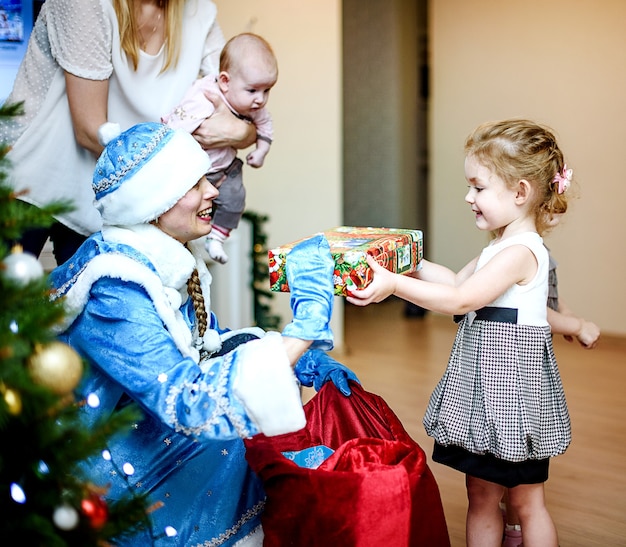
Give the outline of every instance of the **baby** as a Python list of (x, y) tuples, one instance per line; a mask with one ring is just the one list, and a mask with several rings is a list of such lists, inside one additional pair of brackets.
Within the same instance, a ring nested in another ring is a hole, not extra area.
[[(278, 73), (277, 61), (272, 49), (265, 39), (252, 33), (242, 33), (230, 39), (221, 51), (219, 74), (206, 76), (196, 80), (179, 105), (169, 114), (161, 119), (172, 128), (182, 128), (192, 133), (215, 112), (215, 106), (207, 97), (206, 92), (219, 95), (235, 115), (255, 125), (257, 132), (256, 147), (246, 157), (247, 164), (256, 168), (261, 167), (269, 151), (273, 136), (273, 126), (271, 116), (265, 108), (271, 90), (277, 81)], [(231, 147), (207, 149), (212, 165), (206, 177), (220, 189), (220, 195), (214, 201), (213, 229), (207, 237), (205, 245), (209, 256), (214, 260), (223, 264), (229, 260), (223, 246), (233, 229), (237, 228), (245, 207), (245, 191), (242, 178), (242, 162), (237, 156), (237, 150)]]

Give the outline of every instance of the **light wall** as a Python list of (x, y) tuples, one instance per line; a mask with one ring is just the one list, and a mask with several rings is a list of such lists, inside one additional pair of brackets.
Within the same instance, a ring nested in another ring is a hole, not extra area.
[(421, 60), (421, 52), (425, 43), (426, 10), (417, 8), (425, 6), (425, 1), (407, 0), (343, 0), (343, 27), (344, 144), (343, 151), (344, 173), (344, 217), (346, 225), (425, 229), (424, 199), (426, 180), (422, 170), (418, 176), (419, 165), (425, 163), (425, 128), (424, 101), (419, 92)]
[[(429, 122), (429, 213), (427, 257), (458, 269), (486, 243), (485, 235), (475, 229), (469, 207), (464, 203), (463, 142), (468, 133), (482, 121), (514, 116), (529, 117), (554, 128), (576, 177), (578, 195), (561, 225), (545, 239), (557, 260), (561, 297), (578, 313), (598, 323), (604, 333), (626, 335), (626, 292), (621, 284), (625, 263), (626, 216), (623, 212), (626, 195), (626, 176), (620, 162), (626, 148), (626, 70), (626, 33), (622, 32), (626, 15), (626, 3), (621, 0), (542, 0), (495, 2), (491, 0), (431, 0), (429, 7), (431, 96)], [(276, 140), (265, 167), (257, 171), (245, 170), (249, 209), (269, 215), (268, 242), (271, 247), (341, 223), (341, 134), (341, 5), (338, 0), (302, 1), (285, 0), (237, 1), (217, 0), (219, 19), (227, 36), (247, 29), (265, 35), (273, 45), (279, 58), (280, 77), (268, 104), (276, 123)], [(276, 295), (273, 306), (285, 317), (290, 316), (286, 295)], [(342, 301), (337, 299), (336, 330), (341, 337)]]
[[(226, 38), (243, 31), (255, 32), (265, 37), (274, 48), (279, 63), (279, 79), (270, 96), (268, 107), (274, 119), (275, 139), (264, 166), (257, 170), (247, 167), (244, 172), (248, 209), (269, 216), (265, 228), (270, 248), (341, 224), (342, 198), (341, 134), (341, 3), (337, 0), (217, 0), (218, 18)], [(338, 349), (343, 344), (343, 299), (336, 297), (332, 324)], [(278, 292), (272, 300), (272, 307), (285, 320), (290, 318), (289, 295)]]
[(429, 6), (431, 85), (430, 135), (429, 226), (430, 247), (424, 251), (429, 258), (458, 269), (476, 254), (486, 242), (485, 235), (476, 229), (468, 206), (463, 200), (466, 190), (463, 174), (463, 142), (468, 133), (481, 122), (509, 117), (527, 117), (550, 126), (555, 130), (569, 166), (573, 168), (580, 199), (572, 200), (570, 209), (559, 227), (545, 239), (558, 263), (560, 296), (575, 312), (597, 323), (606, 334), (626, 335), (626, 291), (623, 280), (626, 267), (626, 169), (623, 164), (626, 153), (626, 2), (621, 0), (525, 0), (498, 2), (491, 0), (431, 0)]

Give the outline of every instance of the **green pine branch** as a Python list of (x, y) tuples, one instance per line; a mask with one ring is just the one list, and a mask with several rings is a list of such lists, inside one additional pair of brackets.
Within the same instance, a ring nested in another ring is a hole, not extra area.
[(263, 226), (268, 220), (268, 216), (249, 211), (243, 213), (243, 218), (249, 221), (252, 227), (252, 261), (251, 270), (252, 278), (251, 287), (253, 295), (253, 303), (254, 317), (256, 325), (266, 330), (278, 330), (280, 325), (280, 316), (272, 313), (269, 301), (275, 296), (269, 290), (265, 290), (263, 287), (268, 285), (269, 281), (269, 270), (267, 254), (267, 235), (264, 230)]
[[(84, 426), (80, 418), (80, 402), (75, 402), (71, 397), (56, 394), (46, 387), (35, 382), (29, 371), (29, 363), (37, 346), (44, 346), (55, 339), (55, 328), (66, 318), (62, 300), (51, 302), (47, 275), (25, 284), (6, 275), (4, 262), (15, 240), (19, 239), (26, 229), (50, 226), (54, 216), (72, 209), (69, 202), (56, 202), (41, 208), (26, 205), (7, 183), (11, 167), (8, 156), (10, 145), (3, 142), (0, 146), (0, 514), (0, 534), (3, 544), (49, 547), (102, 547), (134, 533), (137, 529), (147, 526), (147, 499), (129, 488), (129, 494), (123, 499), (106, 503), (107, 516), (102, 526), (96, 526), (81, 509), (81, 502), (87, 498), (105, 492), (107, 485), (92, 485), (82, 471), (90, 459), (99, 457), (112, 435), (127, 431), (141, 416), (137, 408), (132, 406), (91, 427)], [(76, 510), (79, 517), (77, 525), (71, 530), (60, 529), (53, 521), (54, 510), (67, 503)], [(0, 123), (8, 123), (23, 112), (21, 104), (0, 106)], [(11, 489), (21, 489), (26, 499), (22, 500)]]

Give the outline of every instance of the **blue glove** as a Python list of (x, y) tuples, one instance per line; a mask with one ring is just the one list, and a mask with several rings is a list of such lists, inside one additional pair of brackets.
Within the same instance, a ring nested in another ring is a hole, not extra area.
[(297, 363), (294, 370), (296, 376), (302, 385), (309, 387), (313, 386), (317, 392), (326, 382), (331, 381), (341, 392), (344, 396), (349, 396), (351, 392), (348, 381), (351, 380), (355, 382), (360, 383), (356, 375), (351, 370), (320, 350), (309, 350), (303, 354)]
[(314, 341), (310, 348), (332, 350), (334, 343), (334, 338), (330, 326), (334, 300), (333, 276), (334, 270), (334, 261), (330, 252), (330, 247), (324, 235), (317, 235), (296, 245), (289, 253), (285, 267), (287, 279), (291, 294), (290, 303), (293, 314), (293, 320), (283, 329), (283, 335), (301, 339)]

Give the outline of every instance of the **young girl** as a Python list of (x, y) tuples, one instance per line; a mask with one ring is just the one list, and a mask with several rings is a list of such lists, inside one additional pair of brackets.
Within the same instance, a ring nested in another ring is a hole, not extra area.
[[(575, 338), (584, 349), (594, 349), (597, 345), (601, 333), (599, 328), (596, 324), (577, 315), (567, 306), (559, 296), (558, 288), (557, 263), (553, 258), (548, 248), (549, 258), (547, 317), (553, 335), (562, 335), (569, 342), (573, 342)], [(505, 522), (504, 540), (501, 547), (522, 547), (522, 532), (518, 517), (515, 512), (507, 502), (508, 497), (506, 493), (501, 505)], [(557, 225), (565, 211), (555, 212), (552, 216), (550, 226), (553, 227)]]
[(505, 488), (509, 488), (509, 503), (518, 512), (524, 534), (524, 546), (557, 547), (557, 531), (545, 505), (543, 484), (547, 479), (550, 458), (564, 452), (571, 441), (570, 420), (552, 345), (546, 310), (549, 260), (541, 236), (550, 226), (553, 213), (563, 211), (569, 172), (552, 131), (527, 120), (506, 120), (480, 125), (465, 141), (465, 174), (469, 187), (465, 198), (475, 216), (477, 228), (493, 233), (493, 241), (458, 273), (426, 260), (414, 278), (390, 273), (368, 257), (375, 279), (366, 289), (354, 291), (347, 301), (363, 306), (394, 295), (430, 310), (458, 316), (459, 326), (446, 371), (433, 393), (423, 420), (427, 433), (435, 439), (433, 460), (465, 473), (469, 504), (466, 534), (468, 547), (500, 546), (504, 523), (498, 506)]

